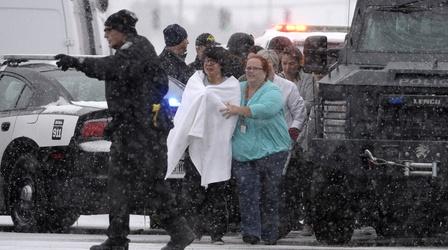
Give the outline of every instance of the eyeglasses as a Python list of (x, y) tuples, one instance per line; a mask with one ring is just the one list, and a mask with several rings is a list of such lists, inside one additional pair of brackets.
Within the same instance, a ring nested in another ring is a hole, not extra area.
[(247, 67), (246, 66), (245, 71), (250, 71), (263, 70), (263, 68), (261, 67)]
[(214, 65), (218, 63), (218, 62), (212, 59), (205, 59), (204, 62), (204, 66), (206, 64), (210, 65)]

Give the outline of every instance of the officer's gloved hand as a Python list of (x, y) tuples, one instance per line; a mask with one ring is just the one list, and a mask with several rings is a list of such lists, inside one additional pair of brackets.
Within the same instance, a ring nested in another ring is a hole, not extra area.
[(298, 137), (300, 133), (300, 130), (297, 128), (291, 127), (293, 128), (289, 128), (289, 132), (288, 130), (291, 140), (292, 138), (292, 141), (296, 142)]
[(63, 71), (65, 71), (69, 69), (70, 68), (78, 68), (80, 65), (80, 63), (78, 59), (74, 57), (64, 54), (59, 54), (55, 56), (56, 61), (57, 60), (60, 60), (55, 64)]

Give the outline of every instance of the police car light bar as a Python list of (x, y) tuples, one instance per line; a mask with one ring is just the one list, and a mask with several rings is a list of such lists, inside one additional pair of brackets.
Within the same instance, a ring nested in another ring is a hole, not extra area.
[(314, 25), (294, 24), (278, 24), (274, 26), (274, 29), (281, 32), (347, 32), (349, 28), (345, 26), (320, 26)]
[(286, 32), (303, 32), (307, 31), (307, 27), (306, 25), (298, 24), (278, 24), (274, 26), (277, 31)]

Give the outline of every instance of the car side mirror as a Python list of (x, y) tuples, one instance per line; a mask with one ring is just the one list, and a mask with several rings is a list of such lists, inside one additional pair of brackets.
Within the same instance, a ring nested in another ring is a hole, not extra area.
[(311, 73), (322, 74), (326, 72), (327, 68), (327, 36), (311, 36), (306, 39), (304, 45), (304, 65), (303, 70), (307, 73)]

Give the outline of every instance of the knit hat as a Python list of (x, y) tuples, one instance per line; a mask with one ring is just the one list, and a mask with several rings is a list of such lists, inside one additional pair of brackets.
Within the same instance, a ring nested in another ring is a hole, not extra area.
[(186, 30), (181, 26), (177, 24), (171, 24), (166, 27), (163, 31), (166, 46), (174, 46), (179, 44), (188, 37)]
[(121, 10), (109, 16), (105, 22), (104, 25), (113, 29), (119, 31), (123, 33), (137, 33), (135, 27), (136, 23), (138, 20), (137, 16), (132, 12), (128, 10), (124, 9)]
[(208, 33), (202, 33), (202, 34), (198, 36), (195, 42), (195, 46), (213, 46), (218, 45), (221, 43), (217, 43), (214, 36), (212, 34)]

